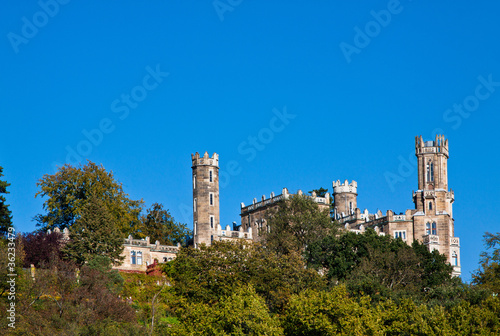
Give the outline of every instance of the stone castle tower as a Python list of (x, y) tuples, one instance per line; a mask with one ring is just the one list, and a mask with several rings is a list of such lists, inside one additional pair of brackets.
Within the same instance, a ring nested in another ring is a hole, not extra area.
[(342, 183), (338, 180), (333, 182), (333, 188), (334, 210), (334, 218), (337, 218), (337, 214), (340, 214), (342, 217), (350, 215), (354, 212), (357, 207), (357, 182), (353, 181), (349, 184), (347, 180)]
[(193, 196), (193, 216), (194, 246), (197, 247), (203, 243), (209, 246), (214, 239), (220, 222), (219, 205), (219, 163), (218, 154), (214, 153), (210, 158), (207, 152), (201, 157), (197, 151), (192, 157)]
[(422, 137), (416, 137), (415, 142), (415, 155), (417, 156), (418, 168), (418, 190), (413, 193), (413, 199), (416, 211), (413, 216), (415, 237), (419, 237), (426, 236), (435, 240), (427, 242), (431, 250), (436, 249), (441, 253), (445, 254), (450, 262), (454, 266), (458, 266), (459, 252), (458, 242), (453, 241), (454, 237), (454, 222), (452, 208), (452, 204), (454, 201), (454, 194), (452, 190), (448, 190), (448, 185), (447, 162), (449, 155), (448, 140), (443, 136), (437, 135), (434, 141), (423, 141)]

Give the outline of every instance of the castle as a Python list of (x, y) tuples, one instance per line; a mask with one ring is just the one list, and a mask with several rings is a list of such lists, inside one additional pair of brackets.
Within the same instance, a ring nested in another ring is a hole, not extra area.
[[(320, 208), (329, 210), (333, 199), (331, 217), (340, 223), (348, 230), (359, 233), (371, 228), (381, 235), (388, 235), (411, 244), (415, 240), (421, 242), (431, 250), (436, 250), (445, 255), (452, 266), (454, 276), (460, 275), (460, 251), (459, 238), (454, 236), (454, 223), (452, 209), (454, 198), (454, 192), (448, 188), (447, 161), (449, 157), (448, 142), (443, 136), (436, 136), (434, 141), (423, 141), (422, 137), (415, 137), (415, 152), (418, 164), (418, 190), (413, 192), (414, 209), (408, 209), (404, 213), (396, 214), (389, 209), (384, 215), (381, 211), (371, 214), (367, 210), (361, 211), (357, 204), (357, 181), (333, 181), (333, 193), (320, 196), (313, 192), (310, 197)], [(276, 207), (280, 201), (288, 199), (293, 195), (284, 187), (279, 195), (271, 193), (269, 198), (262, 196), (260, 200), (254, 198), (251, 204), (246, 206), (242, 202), (240, 211), (241, 225), (232, 228), (228, 225), (223, 228), (220, 222), (219, 203), (219, 156), (215, 153), (210, 157), (206, 151), (202, 157), (198, 153), (192, 154), (193, 225), (193, 239), (195, 249), (202, 244), (210, 245), (214, 241), (241, 239), (251, 241), (260, 241), (265, 231), (270, 229), (266, 221), (266, 213), (268, 209)], [(123, 254), (125, 261), (118, 269), (133, 271), (143, 271), (156, 259), (162, 263), (174, 259), (181, 246), (166, 246), (159, 243), (151, 244), (148, 237), (143, 240), (137, 240), (129, 236), (125, 241)], [(298, 195), (304, 194), (299, 190)]]
[[(449, 157), (448, 140), (441, 136), (436, 136), (434, 141), (423, 141), (421, 136), (415, 138), (415, 153), (418, 164), (418, 190), (413, 192), (414, 209), (408, 209), (404, 213), (396, 214), (390, 210), (384, 214), (380, 211), (371, 215), (367, 210), (361, 211), (357, 204), (357, 185), (356, 181), (342, 183), (338, 180), (333, 182), (333, 203), (332, 220), (336, 220), (348, 230), (361, 233), (367, 228), (372, 228), (381, 235), (388, 235), (401, 239), (409, 244), (416, 240), (428, 246), (429, 250), (436, 250), (445, 255), (452, 266), (454, 276), (460, 275), (460, 251), (459, 238), (454, 236), (454, 222), (452, 210), (454, 199), (454, 192), (448, 188), (447, 161)], [(245, 239), (255, 241), (262, 239), (262, 233), (269, 228), (266, 222), (265, 214), (268, 209), (277, 206), (277, 202), (287, 199), (294, 195), (289, 193), (287, 188), (283, 188), (281, 194), (277, 195), (271, 193), (269, 199), (264, 196), (258, 201), (254, 198), (252, 204), (246, 206), (241, 202), (241, 224), (235, 232), (228, 226), (221, 228), (219, 212), (219, 157), (215, 152), (211, 158), (206, 152), (202, 157), (197, 153), (192, 156), (193, 192), (193, 216), (194, 244), (196, 248), (202, 243), (209, 245), (215, 240)], [(313, 193), (311, 197), (323, 210), (330, 207), (330, 194), (326, 193), (323, 198)], [(303, 194), (300, 190), (296, 194)]]

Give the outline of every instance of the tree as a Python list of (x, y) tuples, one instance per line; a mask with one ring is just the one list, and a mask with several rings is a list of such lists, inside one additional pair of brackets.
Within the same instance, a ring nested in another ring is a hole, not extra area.
[(313, 192), (315, 192), (317, 197), (325, 197), (325, 196), (328, 191), (329, 190), (321, 187), (318, 189), (314, 189), (308, 192), (311, 196)]
[(293, 251), (301, 253), (305, 247), (311, 244), (315, 241), (335, 232), (336, 225), (331, 221), (328, 210), (321, 211), (317, 203), (308, 196), (300, 195), (295, 195), (287, 200), (280, 201), (277, 208), (272, 209), (266, 214), (269, 230), (264, 235), (264, 239), (266, 247), (279, 253), (286, 254), (293, 252)]
[(203, 244), (199, 249), (183, 248), (172, 262), (163, 264), (165, 273), (171, 278), (174, 285), (173, 289), (179, 296), (194, 302), (211, 303), (223, 297), (228, 295), (243, 284), (252, 284), (258, 294), (265, 299), (271, 311), (280, 311), (286, 304), (288, 299), (292, 294), (297, 293), (306, 288), (319, 289), (324, 288), (324, 282), (319, 274), (313, 270), (306, 269), (302, 256), (297, 253), (291, 253), (287, 255), (279, 255), (254, 244), (240, 241), (236, 242), (214, 242), (208, 247)]
[(309, 267), (325, 271), (330, 284), (334, 284), (340, 281), (345, 281), (352, 292), (389, 296), (399, 292), (414, 295), (421, 295), (426, 290), (450, 282), (452, 268), (446, 261), (446, 257), (437, 251), (430, 252), (427, 247), (415, 241), (410, 247), (402, 239), (394, 239), (389, 236), (380, 236), (373, 229), (369, 229), (363, 234), (357, 234), (353, 232), (346, 232), (338, 236), (329, 236), (308, 246), (306, 252)]
[(174, 325), (170, 328), (165, 328), (161, 334), (185, 336), (194, 335), (201, 335), (226, 336), (261, 335), (278, 336), (284, 334), (277, 317), (272, 317), (267, 308), (264, 301), (255, 291), (251, 285), (243, 285), (232, 292), (213, 305), (196, 303), (186, 304), (184, 308), (179, 311), (180, 319), (180, 323)]
[[(12, 216), (7, 204), (5, 204), (6, 200), (1, 194), (8, 194), (7, 187), (11, 185), (5, 181), (0, 180), (0, 232), (0, 236), (6, 236), (9, 231), (8, 230), (12, 225)], [(0, 166), (0, 179), (3, 175), (2, 173), (4, 168)]]
[(31, 233), (26, 233), (21, 236), (22, 238), (25, 254), (23, 265), (26, 269), (32, 264), (37, 268), (44, 267), (50, 264), (51, 260), (61, 257), (62, 239), (62, 234), (57, 232), (48, 233), (43, 231), (38, 231)]
[(106, 172), (103, 166), (88, 161), (86, 165), (80, 165), (80, 167), (74, 167), (68, 164), (63, 166), (53, 175), (46, 174), (37, 184), (40, 189), (35, 196), (47, 197), (43, 205), (47, 213), (44, 215), (40, 214), (35, 217), (39, 225), (46, 229), (58, 227), (62, 229), (71, 227), (80, 217), (84, 208), (92, 197), (101, 199), (104, 205), (111, 215), (117, 226), (124, 236), (131, 234), (139, 223), (139, 216), (143, 202), (131, 200), (123, 190), (122, 184), (115, 180), (112, 172)]
[(70, 240), (63, 249), (67, 259), (70, 259), (79, 265), (83, 265), (87, 261), (98, 255), (106, 256), (115, 264), (123, 260), (121, 253), (123, 250), (123, 238), (121, 233), (118, 229), (111, 214), (100, 199), (92, 197), (82, 210), (81, 214), (70, 230)]
[(493, 233), (486, 232), (484, 235), (484, 244), (487, 250), (492, 250), (492, 252), (485, 251), (481, 253), (480, 267), (473, 276), (473, 283), (481, 287), (486, 288), (496, 293), (500, 293), (500, 233), (493, 234)]
[(175, 222), (169, 211), (164, 209), (162, 204), (154, 203), (147, 211), (146, 215), (141, 216), (141, 222), (140, 235), (141, 237), (149, 236), (151, 241), (153, 242), (157, 240), (162, 244), (171, 245), (175, 245), (178, 243), (185, 243), (190, 233), (185, 224)]

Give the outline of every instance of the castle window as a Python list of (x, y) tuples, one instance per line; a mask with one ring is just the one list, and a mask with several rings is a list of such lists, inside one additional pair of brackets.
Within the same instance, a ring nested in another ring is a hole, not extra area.
[(209, 172), (209, 182), (213, 182), (213, 172), (211, 169)]
[(136, 264), (136, 253), (135, 251), (131, 251), (131, 263), (132, 265)]
[(195, 213), (197, 210), (197, 200), (195, 197), (193, 201), (193, 207)]
[(197, 233), (197, 221), (195, 221), (194, 224), (194, 235), (198, 234)]
[(429, 160), (426, 167), (426, 178), (427, 182), (433, 182), (434, 180), (434, 167), (433, 163)]
[(403, 240), (406, 240), (406, 232), (405, 230), (401, 230), (399, 231), (394, 231), (394, 238), (398, 239), (399, 238)]
[(213, 235), (211, 235), (211, 242), (213, 242), (213, 239), (214, 241)]
[(452, 256), (452, 265), (454, 266), (458, 266), (458, 256), (456, 252), (457, 251), (453, 251)]
[(209, 196), (209, 203), (212, 207), (213, 203), (213, 193), (210, 193)]
[(137, 254), (137, 263), (138, 265), (142, 265), (142, 252), (138, 251)]
[(437, 235), (437, 231), (436, 222), (433, 222), (432, 225), (432, 235)]
[(214, 227), (214, 216), (210, 216), (210, 225), (213, 230)]
[(429, 202), (429, 210), (432, 210), (432, 202)]
[(426, 224), (426, 230), (425, 234), (428, 235), (429, 235), (431, 231), (430, 230), (431, 227), (429, 222), (427, 223)]
[(196, 175), (194, 175), (193, 178), (193, 189), (196, 189)]
[(352, 202), (349, 202), (349, 208), (351, 215), (353, 212)]

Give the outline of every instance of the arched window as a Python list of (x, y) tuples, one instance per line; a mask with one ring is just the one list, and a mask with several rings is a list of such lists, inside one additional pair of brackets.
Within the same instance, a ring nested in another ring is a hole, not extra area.
[(429, 202), (429, 210), (432, 210), (432, 202)]
[(194, 224), (194, 235), (198, 234), (197, 233), (197, 221), (195, 221)]
[(427, 222), (426, 225), (426, 230), (425, 234), (428, 235), (432, 232), (430, 230), (431, 226), (429, 222)]
[(432, 225), (432, 235), (437, 235), (437, 227), (436, 222), (433, 222)]
[(136, 264), (136, 253), (135, 251), (131, 251), (131, 263), (132, 265)]
[(193, 178), (193, 189), (196, 189), (196, 175), (194, 175)]
[(454, 266), (458, 266), (458, 256), (455, 250), (454, 252), (453, 250), (452, 255), (452, 265)]
[(194, 198), (193, 203), (194, 212), (198, 211), (197, 210), (197, 200), (198, 199)]

